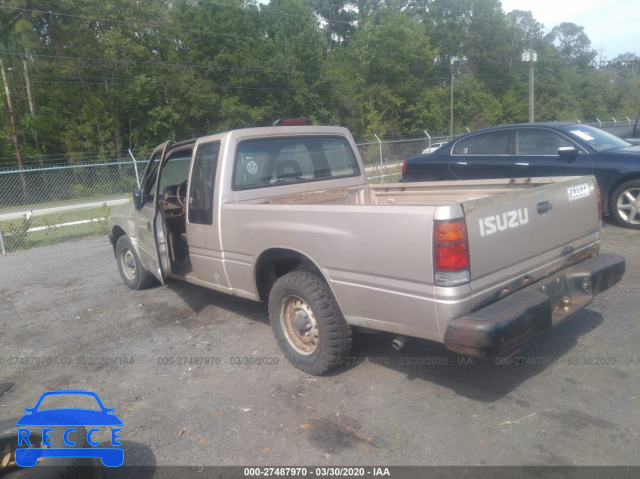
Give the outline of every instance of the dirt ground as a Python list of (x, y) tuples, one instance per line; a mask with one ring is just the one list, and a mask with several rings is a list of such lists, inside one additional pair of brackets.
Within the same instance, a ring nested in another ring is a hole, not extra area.
[(44, 390), (79, 389), (96, 391), (107, 407), (112, 407), (123, 422), (122, 435), (127, 465), (234, 466), (286, 465), (313, 466), (344, 465), (640, 465), (640, 232), (604, 225), (602, 251), (625, 254), (628, 272), (621, 283), (596, 298), (589, 308), (551, 332), (539, 336), (508, 358), (472, 360), (447, 351), (441, 344), (415, 340), (398, 353), (391, 348), (391, 334), (356, 334), (350, 362), (326, 377), (311, 377), (288, 364), (272, 336), (265, 305), (235, 298), (176, 281), (144, 291), (130, 291), (120, 279), (108, 238), (72, 242), (0, 257), (0, 383), (15, 383), (0, 399), (0, 417), (19, 418), (26, 407), (32, 407)]

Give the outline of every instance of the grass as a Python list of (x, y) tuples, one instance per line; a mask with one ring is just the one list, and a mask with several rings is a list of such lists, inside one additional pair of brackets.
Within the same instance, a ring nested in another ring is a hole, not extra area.
[(399, 181), (402, 175), (402, 165), (387, 167), (389, 166), (384, 166), (384, 177), (380, 174), (380, 169), (370, 170), (367, 174), (370, 183), (395, 183)]
[(70, 222), (94, 219), (99, 218), (108, 217), (111, 208), (103, 205), (102, 207), (73, 210), (64, 211), (41, 216), (34, 216), (30, 227), (48, 226), (61, 224)]
[(103, 236), (108, 234), (108, 225), (106, 219), (98, 222), (75, 225), (63, 227), (51, 228), (44, 230), (29, 233), (21, 244), (16, 250), (23, 250), (50, 245), (77, 239), (88, 237)]
[(113, 194), (96, 196), (97, 197), (78, 198), (63, 200), (58, 200), (31, 204), (27, 206), (15, 205), (10, 206), (0, 205), (0, 214), (31, 210), (32, 209), (40, 209), (52, 207), (67, 206), (88, 203), (101, 202), (121, 199), (130, 197), (131, 193), (121, 194), (117, 194)]
[[(34, 216), (29, 228), (45, 227), (46, 229), (35, 231), (27, 231), (26, 218), (0, 222), (0, 231), (2, 231), (7, 252), (11, 252), (56, 244), (74, 239), (96, 236), (108, 235), (109, 229), (107, 220), (111, 208), (105, 205), (101, 207), (66, 211), (40, 216)], [(66, 223), (95, 219), (100, 220), (89, 223), (60, 226)]]

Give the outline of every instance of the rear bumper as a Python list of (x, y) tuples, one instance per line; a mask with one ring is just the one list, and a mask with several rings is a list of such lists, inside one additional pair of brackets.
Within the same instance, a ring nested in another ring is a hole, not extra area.
[(625, 261), (623, 256), (615, 254), (603, 254), (566, 269), (514, 293), (486, 307), (462, 317), (453, 319), (447, 327), (444, 338), (444, 343), (447, 349), (463, 354), (477, 357), (494, 356), (521, 345), (535, 335), (551, 329), (591, 303), (594, 296), (608, 289), (621, 280), (625, 271)]

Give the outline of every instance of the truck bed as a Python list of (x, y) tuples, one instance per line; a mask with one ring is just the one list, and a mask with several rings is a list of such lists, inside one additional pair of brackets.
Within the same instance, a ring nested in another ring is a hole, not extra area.
[(345, 188), (335, 188), (323, 190), (282, 195), (256, 200), (248, 200), (247, 203), (292, 204), (377, 205), (386, 205), (437, 206), (454, 204), (497, 195), (502, 195), (510, 192), (526, 190), (548, 184), (569, 180), (576, 177), (544, 177), (544, 178), (449, 181), (406, 183), (372, 184), (363, 187)]
[[(277, 249), (297, 251), (318, 266), (329, 283), (348, 321), (353, 324), (441, 341), (448, 320), (471, 312), (597, 253), (599, 242), (597, 232), (600, 227), (594, 177), (565, 178), (539, 178), (535, 180), (496, 180), (387, 184), (277, 194), (270, 188), (270, 198), (256, 198), (221, 205), (221, 222), (232, 226), (222, 233), (229, 283), (237, 286), (235, 294), (256, 299), (252, 270), (267, 246)], [(455, 287), (439, 287), (434, 284), (432, 249), (433, 222), (465, 218), (470, 250), (470, 283)], [(424, 317), (438, 318), (437, 322), (425, 322)], [(574, 188), (583, 192), (572, 198)], [(295, 187), (314, 187), (313, 182)], [(547, 230), (554, 234), (537, 234)]]

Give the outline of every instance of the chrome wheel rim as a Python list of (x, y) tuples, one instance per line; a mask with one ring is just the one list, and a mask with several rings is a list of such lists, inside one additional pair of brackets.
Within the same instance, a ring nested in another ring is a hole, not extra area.
[(631, 224), (640, 224), (640, 188), (629, 188), (620, 195), (617, 200), (617, 210), (620, 217), (627, 222)]
[(136, 275), (136, 263), (135, 258), (131, 250), (127, 248), (122, 248), (120, 255), (120, 261), (122, 266), (122, 270), (127, 279), (131, 281), (135, 281)]
[(318, 346), (318, 328), (316, 318), (308, 304), (300, 298), (296, 296), (287, 296), (282, 303), (281, 315), (280, 315), (284, 333), (289, 343), (297, 353), (304, 355), (310, 355), (314, 353)]

